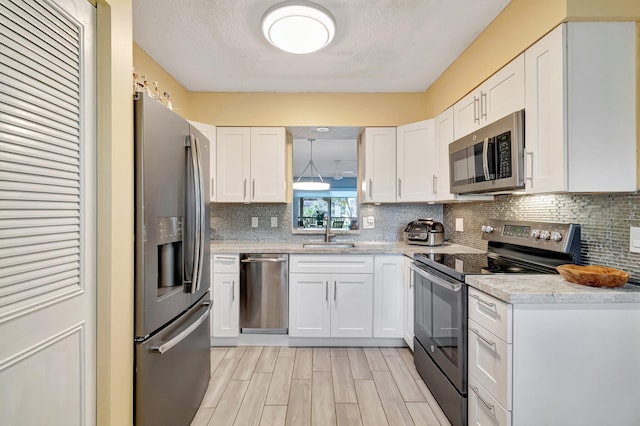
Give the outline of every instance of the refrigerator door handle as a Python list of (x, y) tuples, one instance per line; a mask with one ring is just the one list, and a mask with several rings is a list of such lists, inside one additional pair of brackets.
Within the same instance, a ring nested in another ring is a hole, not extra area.
[(196, 245), (198, 252), (197, 262), (195, 263), (197, 270), (197, 280), (195, 286), (192, 286), (192, 294), (200, 290), (202, 279), (202, 275), (205, 247), (204, 249), (205, 239), (205, 208), (204, 175), (202, 161), (202, 153), (199, 139), (195, 136), (193, 139), (195, 143), (197, 164), (198, 166), (197, 172), (198, 182), (198, 192), (197, 209), (199, 218), (196, 229)]
[[(198, 286), (198, 275), (200, 240), (200, 217), (201, 211), (199, 206), (201, 197), (200, 190), (201, 187), (200, 182), (199, 159), (197, 149), (197, 141), (191, 133), (187, 138), (185, 145), (190, 153), (193, 184), (192, 190), (194, 195), (194, 201), (195, 206), (191, 206), (188, 199), (186, 209), (188, 215), (193, 218), (193, 235), (189, 235), (189, 239), (193, 242), (192, 248), (193, 258), (189, 259), (185, 258), (185, 267), (186, 271), (191, 271), (191, 274), (185, 278), (190, 285), (187, 292), (194, 293)], [(189, 227), (187, 232), (191, 231), (191, 227)]]
[(150, 350), (161, 354), (165, 353), (178, 344), (187, 337), (201, 325), (204, 321), (208, 319), (211, 309), (212, 301), (206, 301), (201, 305), (206, 307), (206, 311), (195, 321), (186, 328), (176, 335), (167, 341), (160, 345), (156, 346), (151, 346)]

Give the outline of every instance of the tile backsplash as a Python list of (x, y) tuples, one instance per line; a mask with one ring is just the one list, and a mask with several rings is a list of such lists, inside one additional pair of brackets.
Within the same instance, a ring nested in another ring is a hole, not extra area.
[[(280, 241), (284, 242), (318, 240), (322, 239), (322, 235), (292, 234), (292, 204), (211, 204), (210, 224), (212, 231), (211, 238), (215, 240), (236, 241)], [(359, 210), (359, 224), (362, 228), (362, 216), (372, 216), (376, 219), (374, 229), (360, 229), (359, 233), (338, 235), (334, 240), (365, 241), (400, 241), (403, 237), (402, 232), (406, 224), (415, 219), (428, 217), (439, 221), (443, 220), (443, 205), (413, 204), (390, 204), (376, 205), (362, 204)], [(258, 217), (258, 228), (251, 228), (251, 217)], [(277, 217), (278, 227), (271, 228), (271, 217)]]
[[(507, 220), (525, 220), (570, 223), (580, 224), (582, 241), (581, 253), (584, 264), (595, 264), (613, 267), (624, 270), (630, 273), (634, 281), (640, 281), (640, 254), (629, 252), (629, 231), (631, 226), (640, 226), (640, 193), (631, 194), (584, 194), (515, 196), (511, 195), (497, 196), (495, 201), (444, 205), (444, 223), (448, 239), (452, 242), (486, 250), (486, 241), (481, 239), (480, 227), (486, 219), (492, 218)], [(462, 218), (464, 222), (464, 232), (454, 232), (456, 218)]]

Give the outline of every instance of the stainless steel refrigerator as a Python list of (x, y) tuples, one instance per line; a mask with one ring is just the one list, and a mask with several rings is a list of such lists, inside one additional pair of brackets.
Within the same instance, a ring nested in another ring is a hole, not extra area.
[(210, 375), (209, 352), (210, 347), (209, 238), (209, 141), (184, 119), (160, 103), (140, 93), (134, 101), (135, 143), (135, 344), (134, 419), (135, 425), (189, 425), (205, 393)]

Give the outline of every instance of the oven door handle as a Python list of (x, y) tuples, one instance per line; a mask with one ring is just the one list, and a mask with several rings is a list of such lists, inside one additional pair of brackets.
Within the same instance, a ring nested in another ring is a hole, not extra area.
[(428, 273), (420, 268), (416, 266), (412, 263), (409, 268), (419, 275), (427, 279), (433, 283), (446, 288), (454, 292), (459, 292), (462, 288), (462, 284), (457, 284), (451, 283)]

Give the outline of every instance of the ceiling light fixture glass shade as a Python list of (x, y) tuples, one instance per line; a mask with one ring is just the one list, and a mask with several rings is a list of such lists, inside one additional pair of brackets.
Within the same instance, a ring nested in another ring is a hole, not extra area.
[[(313, 161), (313, 143), (314, 139), (309, 139), (310, 145), (310, 160), (309, 162), (300, 174), (297, 180), (293, 184), (293, 189), (298, 190), (308, 190), (315, 191), (328, 190), (330, 187), (329, 183), (324, 182), (318, 170)], [(301, 181), (306, 171), (309, 170), (310, 181)], [(318, 179), (317, 181), (313, 180), (317, 177)]]
[(262, 28), (265, 38), (274, 46), (286, 52), (297, 54), (308, 54), (322, 49), (332, 41), (335, 33), (335, 22), (330, 12), (324, 8), (314, 3), (300, 0), (302, 1), (287, 1), (276, 5), (267, 10), (262, 19)]

